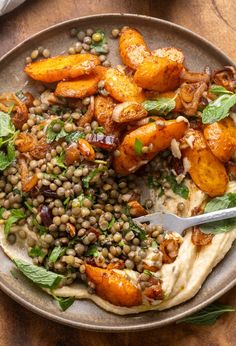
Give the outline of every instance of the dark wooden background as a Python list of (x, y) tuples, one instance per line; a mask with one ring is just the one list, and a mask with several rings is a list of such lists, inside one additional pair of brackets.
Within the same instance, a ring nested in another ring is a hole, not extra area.
[[(31, 35), (44, 28), (67, 19), (92, 14), (115, 12), (135, 13), (153, 16), (171, 21), (189, 28), (209, 40), (220, 48), (233, 59), (236, 60), (235, 38), (236, 32), (236, 0), (123, 0), (29, 0), (14, 11), (0, 18), (0, 56)], [(173, 325), (151, 331), (119, 334), (99, 333), (77, 330), (51, 322), (28, 311), (7, 297), (4, 293), (0, 293), (0, 346), (106, 346), (150, 345), (167, 346), (185, 345), (194, 346), (230, 346), (236, 345), (236, 313), (226, 315), (219, 319), (214, 326), (209, 327), (205, 326)], [(236, 307), (236, 287), (222, 297), (221, 301)]]

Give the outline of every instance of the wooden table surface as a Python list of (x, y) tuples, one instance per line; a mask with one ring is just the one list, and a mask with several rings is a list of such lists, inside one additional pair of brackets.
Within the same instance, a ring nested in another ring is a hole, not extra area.
[[(117, 1), (105, 0), (28, 0), (16, 10), (0, 18), (0, 56), (20, 42), (38, 31), (56, 23), (72, 18), (92, 14), (112, 12), (135, 13), (153, 16), (171, 21), (189, 28), (207, 39), (220, 48), (233, 59), (236, 60), (235, 40), (236, 24), (235, 18), (236, 10), (236, 0), (230, 0), (141, 0), (121, 0)], [(86, 346), (127, 345), (148, 345), (171, 346), (183, 345), (196, 346), (200, 345), (209, 346), (230, 346), (236, 344), (236, 314), (228, 314), (219, 319), (214, 326), (209, 327), (205, 326), (173, 325), (151, 331), (119, 334), (99, 333), (77, 330), (51, 322), (28, 311), (7, 297), (4, 293), (0, 292), (0, 346), (68, 346), (81, 345)], [(236, 307), (236, 287), (222, 297), (221, 301)]]

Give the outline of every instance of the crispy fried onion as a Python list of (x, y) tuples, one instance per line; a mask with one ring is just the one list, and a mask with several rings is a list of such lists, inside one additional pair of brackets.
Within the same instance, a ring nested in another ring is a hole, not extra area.
[(160, 245), (160, 250), (163, 254), (163, 263), (173, 263), (178, 255), (179, 248), (181, 243), (180, 242), (178, 239), (165, 239)]
[(162, 300), (164, 297), (162, 288), (161, 283), (161, 281), (153, 276), (150, 276), (150, 278), (147, 283), (149, 285), (143, 291), (143, 295), (149, 300)]
[(198, 82), (202, 82), (209, 83), (210, 79), (210, 75), (207, 73), (202, 73), (190, 72), (186, 70), (182, 70), (184, 71), (181, 74), (181, 82), (193, 83)]
[(130, 214), (132, 217), (136, 217), (143, 216), (148, 214), (147, 212), (140, 203), (136, 200), (133, 200), (128, 202), (128, 207), (130, 208), (129, 211), (130, 209)]
[(204, 246), (210, 244), (214, 235), (212, 234), (206, 234), (200, 231), (202, 230), (198, 229), (200, 228), (196, 226), (193, 228), (191, 240), (194, 245), (199, 246)]
[(207, 90), (207, 84), (204, 82), (195, 82), (193, 83), (183, 83), (180, 88), (180, 95), (181, 101), (183, 105), (183, 113), (190, 116), (196, 115), (203, 92)]
[(21, 129), (23, 125), (27, 122), (28, 118), (28, 110), (26, 104), (21, 101), (14, 93), (4, 93), (0, 95), (0, 110), (5, 111), (3, 112), (8, 112), (11, 107), (13, 107), (12, 110), (13, 114), (14, 114), (12, 119), (13, 123), (17, 129)]
[(19, 158), (19, 171), (21, 179), (22, 189), (23, 192), (28, 192), (32, 190), (37, 184), (38, 182), (38, 178), (36, 174), (32, 175), (34, 176), (29, 177), (29, 172), (26, 160), (26, 157), (22, 154)]
[(95, 105), (94, 100), (94, 96), (91, 96), (90, 99), (90, 103), (87, 112), (80, 118), (78, 122), (78, 126), (84, 127), (86, 123), (91, 123), (94, 117)]
[(215, 71), (212, 77), (212, 81), (216, 84), (221, 85), (230, 91), (234, 92), (236, 88), (236, 71), (235, 67), (231, 66), (225, 66), (224, 69), (219, 70)]
[(27, 133), (19, 133), (17, 137), (15, 143), (15, 144), (17, 148), (21, 153), (25, 153), (27, 152), (33, 157), (36, 159), (41, 159), (45, 157), (48, 150), (49, 146), (46, 142), (46, 141), (45, 137), (42, 137), (39, 141), (34, 135)]
[(84, 158), (90, 161), (94, 161), (95, 159), (95, 152), (93, 148), (90, 143), (86, 140), (81, 138), (79, 138), (77, 143), (77, 147)]

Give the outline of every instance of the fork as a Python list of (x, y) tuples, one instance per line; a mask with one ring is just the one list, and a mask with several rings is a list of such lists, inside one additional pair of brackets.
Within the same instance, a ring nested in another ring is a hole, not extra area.
[(236, 207), (233, 208), (225, 209), (212, 212), (195, 216), (189, 217), (180, 217), (176, 215), (170, 213), (158, 212), (144, 216), (132, 219), (134, 222), (143, 223), (148, 222), (152, 224), (156, 224), (162, 226), (166, 230), (170, 231), (174, 231), (180, 234), (186, 229), (190, 227), (202, 224), (231, 218), (236, 217)]

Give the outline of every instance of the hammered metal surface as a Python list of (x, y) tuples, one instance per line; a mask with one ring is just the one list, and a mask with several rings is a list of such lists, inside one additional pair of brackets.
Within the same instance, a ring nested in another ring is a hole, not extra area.
[[(191, 70), (200, 71), (207, 65), (213, 68), (234, 63), (208, 42), (187, 30), (171, 23), (145, 16), (116, 14), (107, 14), (81, 18), (65, 22), (40, 32), (18, 46), (0, 60), (0, 92), (20, 90), (24, 86), (24, 90), (29, 89), (36, 94), (35, 83), (29, 82), (23, 72), (25, 58), (35, 48), (41, 45), (50, 49), (53, 55), (60, 54), (67, 51), (73, 40), (68, 33), (70, 28), (75, 27), (82, 29), (90, 27), (104, 29), (109, 37), (112, 28), (127, 25), (137, 28), (142, 32), (148, 44), (153, 48), (168, 46), (175, 46), (183, 49), (186, 59), (187, 65)], [(33, 285), (19, 274), (18, 279), (14, 278), (10, 272), (13, 266), (0, 249), (0, 287), (11, 297), (27, 308), (43, 316), (71, 326), (100, 331), (134, 331), (162, 326), (190, 314), (208, 304), (231, 288), (236, 282), (236, 267), (231, 264), (236, 263), (235, 245), (223, 260), (208, 277), (199, 293), (191, 300), (169, 310), (161, 312), (149, 312), (137, 315), (125, 317), (117, 316), (104, 311), (91, 302), (87, 301), (78, 301), (69, 309), (65, 312), (60, 312), (57, 305), (52, 298)], [(112, 54), (110, 58), (113, 63), (119, 63), (117, 41), (109, 38), (109, 43)]]

